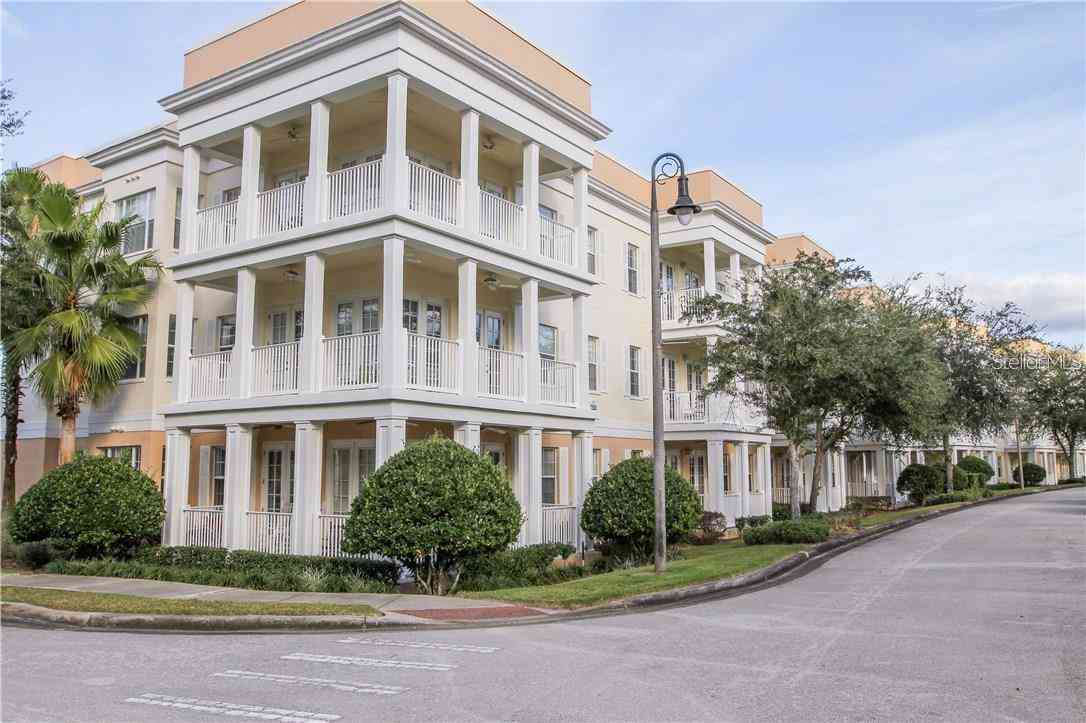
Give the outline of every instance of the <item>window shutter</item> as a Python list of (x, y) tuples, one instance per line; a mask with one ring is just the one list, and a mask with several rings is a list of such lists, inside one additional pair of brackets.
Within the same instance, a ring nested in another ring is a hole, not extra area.
[(601, 475), (606, 473), (610, 468), (610, 451), (611, 451), (609, 447), (604, 447), (602, 450), (602, 462)]
[(631, 371), (629, 362), (631, 346), (627, 345), (624, 348), (624, 352), (623, 356), (624, 360), (624, 376), (625, 394), (628, 396), (632, 396), (631, 376)]
[(212, 503), (210, 487), (210, 466), (211, 446), (207, 445), (201, 445), (199, 452), (199, 473), (197, 505), (199, 506), (208, 505)]
[(622, 286), (624, 290), (630, 292), (629, 283), (628, 254), (629, 248), (627, 243), (622, 243), (620, 250), (620, 264), (622, 276)]
[(606, 342), (603, 337), (598, 337), (598, 344), (597, 349), (598, 353), (597, 366), (597, 390), (603, 392), (607, 392), (607, 363)]
[(558, 473), (559, 489), (555, 499), (556, 504), (561, 504), (563, 499), (568, 500), (573, 499), (574, 495), (570, 494), (569, 484), (570, 480), (569, 457), (569, 447), (558, 447), (558, 463), (559, 469)]

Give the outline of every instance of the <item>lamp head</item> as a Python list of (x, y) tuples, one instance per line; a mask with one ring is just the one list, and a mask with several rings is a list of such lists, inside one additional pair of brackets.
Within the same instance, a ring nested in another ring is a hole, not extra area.
[(688, 178), (684, 173), (678, 177), (678, 188), (677, 197), (674, 205), (667, 209), (667, 213), (676, 216), (680, 224), (684, 226), (688, 225), (694, 214), (698, 213), (702, 210), (700, 206), (694, 203), (689, 194), (688, 183)]

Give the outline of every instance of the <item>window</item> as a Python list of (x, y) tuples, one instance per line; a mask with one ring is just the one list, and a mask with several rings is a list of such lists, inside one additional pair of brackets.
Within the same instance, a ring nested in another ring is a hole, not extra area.
[(643, 457), (643, 450), (639, 449), (630, 449), (630, 458), (636, 459)]
[(167, 454), (167, 449), (165, 445), (162, 448), (160, 471), (160, 484), (159, 489), (165, 495), (166, 466)]
[(426, 335), (430, 337), (442, 338), (442, 309), (441, 305), (430, 303), (426, 303)]
[(641, 397), (641, 367), (640, 360), (641, 348), (634, 346), (629, 346), (627, 357), (627, 392), (629, 396), (636, 398)]
[(370, 298), (362, 300), (361, 307), (361, 331), (364, 333), (376, 332), (380, 330), (381, 321), (380, 314), (380, 306), (379, 299), (375, 298)]
[(240, 186), (226, 189), (222, 192), (221, 203), (227, 203), (239, 200), (241, 191)]
[(597, 337), (589, 335), (587, 341), (587, 361), (588, 383), (589, 391), (594, 392), (599, 392), (605, 389), (602, 347), (601, 340)]
[(626, 272), (626, 290), (633, 294), (639, 294), (639, 247), (632, 243), (627, 243), (625, 264)]
[(224, 351), (231, 350), (235, 343), (235, 315), (231, 315), (218, 316), (217, 323), (218, 351)]
[(592, 470), (591, 483), (593, 483), (602, 477), (604, 472), (603, 467), (603, 450), (595, 447), (592, 451)]
[(545, 359), (556, 360), (558, 351), (558, 331), (555, 327), (543, 324), (539, 324), (539, 353), (541, 358)]
[(182, 206), (182, 188), (176, 188), (174, 224), (172, 245), (175, 250), (180, 249), (181, 228)]
[(588, 233), (587, 256), (586, 262), (588, 274), (598, 275), (599, 235), (598, 230), (592, 227), (588, 227)]
[(344, 302), (337, 305), (336, 320), (336, 332), (337, 336), (349, 335), (353, 333), (353, 303), (349, 302)]
[(153, 245), (153, 229), (154, 221), (153, 217), (154, 189), (122, 199), (116, 202), (118, 218), (134, 217), (131, 223), (125, 231), (123, 243), (123, 253), (129, 254), (147, 250)]
[(216, 445), (211, 447), (210, 464), (210, 477), (211, 487), (210, 492), (211, 496), (210, 505), (218, 507), (223, 506), (224, 500), (226, 465), (226, 452), (225, 447)]
[(539, 211), (541, 219), (557, 222), (559, 221), (559, 215), (556, 210), (542, 204), (539, 204)]
[(141, 457), (142, 447), (137, 445), (129, 445), (127, 446), (113, 446), (100, 448), (100, 450), (105, 457), (122, 461), (132, 466), (134, 469), (139, 470), (141, 466)]
[(730, 456), (726, 449), (723, 456), (723, 486), (726, 495), (734, 492), (731, 485), (730, 478)]
[(269, 322), (271, 339), (270, 344), (281, 344), (287, 342), (287, 330), (288, 316), (287, 312), (274, 312), (270, 315)]
[(687, 363), (687, 377), (688, 391), (693, 392), (699, 396), (703, 389), (703, 369), (698, 365)]
[(419, 311), (419, 304), (417, 300), (403, 299), (403, 327), (410, 333), (418, 333)]
[(348, 513), (351, 500), (350, 495), (351, 490), (350, 467), (351, 447), (339, 447), (333, 449), (332, 458), (333, 500), (333, 514), (344, 515)]
[(542, 451), (542, 504), (557, 504), (557, 493), (558, 489), (557, 480), (557, 461), (558, 453), (557, 448), (549, 447), (544, 447)]
[(172, 378), (174, 370), (175, 349), (176, 335), (176, 316), (172, 314), (169, 315), (167, 342), (166, 373), (166, 378)]
[(689, 479), (694, 486), (699, 496), (705, 497), (705, 456), (698, 454), (694, 454), (689, 457)]
[(138, 334), (141, 340), (135, 358), (129, 362), (121, 377), (128, 380), (145, 378), (147, 327), (148, 323), (146, 314), (127, 319), (127, 326)]

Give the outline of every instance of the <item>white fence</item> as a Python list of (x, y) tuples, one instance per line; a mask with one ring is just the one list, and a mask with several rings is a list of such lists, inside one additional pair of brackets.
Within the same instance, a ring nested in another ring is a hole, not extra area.
[(328, 390), (346, 389), (376, 386), (380, 380), (380, 332), (370, 332), (323, 338), (323, 389)]
[(263, 512), (247, 511), (249, 540), (249, 549), (261, 552), (280, 554), (290, 554), (292, 549), (291, 536), (291, 524), (292, 514), (283, 512)]
[(479, 196), (480, 202), (480, 217), (479, 230), (481, 235), (486, 237), (517, 248), (524, 248), (524, 209), (522, 205), (516, 204), (484, 190), (480, 190)]
[(219, 507), (184, 507), (183, 512), (184, 544), (191, 546), (216, 547), (223, 547), (223, 510)]
[(542, 543), (563, 543), (576, 546), (577, 533), (577, 510), (576, 506), (551, 505), (543, 505), (543, 514)]
[(300, 342), (294, 341), (257, 347), (253, 348), (253, 395), (271, 395), (296, 392), (298, 387), (298, 371)]
[(692, 309), (695, 303), (706, 295), (705, 289), (701, 287), (692, 287), (687, 289), (666, 291), (661, 296), (661, 317), (663, 321), (679, 321), (686, 312)]
[(664, 391), (664, 416), (665, 422), (676, 423), (705, 423), (707, 419), (705, 399), (697, 392), (684, 392)]
[(190, 400), (195, 401), (201, 401), (225, 399), (229, 396), (229, 388), (231, 361), (231, 350), (195, 355), (190, 358), (191, 377), (190, 382)]
[(576, 364), (547, 359), (540, 359), (540, 398), (541, 402), (573, 406), (576, 402)]
[(459, 225), (461, 203), (461, 183), (459, 179), (409, 160), (410, 208), (413, 212), (453, 225)]
[(303, 222), (303, 205), (305, 181), (300, 181), (256, 194), (257, 196), (257, 236), (265, 236), (300, 227)]
[(478, 358), (478, 390), (481, 395), (516, 400), (524, 400), (525, 371), (523, 354), (490, 348), (480, 348)]
[(459, 372), (461, 355), (459, 341), (410, 333), (406, 333), (406, 344), (407, 386), (436, 391), (459, 392)]
[(381, 188), (382, 158), (328, 173), (327, 178), (328, 207), (326, 216), (331, 219), (358, 214), (378, 209), (382, 205)]
[(199, 252), (229, 246), (237, 241), (237, 218), (238, 202), (236, 200), (197, 210), (193, 252)]
[(576, 266), (575, 243), (575, 234), (574, 229), (547, 218), (540, 218), (540, 240), (539, 252), (544, 257), (571, 266)]
[(336, 557), (342, 554), (342, 544), (344, 537), (347, 515), (319, 514), (320, 538), (320, 555), (328, 557)]

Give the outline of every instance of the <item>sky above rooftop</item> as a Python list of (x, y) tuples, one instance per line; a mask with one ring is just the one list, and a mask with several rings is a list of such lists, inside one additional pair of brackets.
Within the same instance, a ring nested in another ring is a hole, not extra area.
[[(1072, 345), (1086, 343), (1086, 4), (971, 3), (771, 3), (485, 3), (485, 7), (593, 82), (593, 113), (614, 130), (600, 147), (642, 172), (661, 150), (677, 150), (693, 168), (713, 167), (764, 204), (766, 228), (778, 234), (803, 230), (840, 257), (853, 256), (886, 282), (919, 272), (936, 282), (941, 272), (990, 305), (1014, 299), (1047, 329), (1047, 337)], [(124, 133), (166, 119), (156, 100), (180, 87), (182, 53), (224, 29), (276, 7), (276, 3), (5, 3), (2, 7), (2, 77), (12, 79), (18, 106), (32, 112), (25, 133), (6, 144), (3, 164), (37, 162), (60, 152), (80, 154)]]

